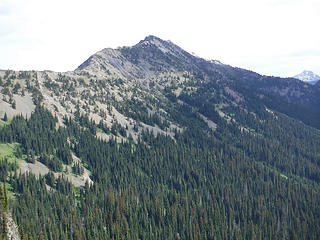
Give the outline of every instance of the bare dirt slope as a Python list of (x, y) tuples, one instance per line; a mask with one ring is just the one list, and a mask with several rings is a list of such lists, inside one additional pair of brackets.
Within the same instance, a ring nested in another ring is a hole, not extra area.
[[(62, 177), (66, 179), (70, 182), (76, 187), (79, 187), (84, 186), (87, 180), (89, 184), (93, 184), (93, 182), (90, 178), (90, 171), (84, 168), (84, 172), (81, 176), (77, 175), (71, 173), (71, 166), (65, 165), (64, 164), (64, 169), (65, 169), (69, 170), (65, 172), (58, 172), (54, 173), (55, 178)], [(19, 164), (19, 167), (18, 172), (23, 173), (29, 172), (34, 174), (34, 175), (38, 177), (39, 175), (42, 176), (48, 173), (49, 173), (50, 169), (45, 165), (38, 161), (35, 161), (35, 163), (27, 163), (26, 161), (22, 160), (21, 160)], [(79, 158), (78, 161), (80, 161)]]

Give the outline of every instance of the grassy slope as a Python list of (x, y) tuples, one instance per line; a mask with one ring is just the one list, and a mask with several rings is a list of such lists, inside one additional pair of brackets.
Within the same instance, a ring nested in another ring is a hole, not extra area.
[[(17, 158), (16, 154), (17, 148), (21, 145), (18, 143), (1, 143), (0, 146), (0, 160), (5, 158), (7, 159), (9, 163), (15, 163), (18, 165), (19, 165), (19, 161), (23, 160), (24, 157), (20, 158)], [(7, 182), (6, 183), (6, 187), (8, 192), (9, 198), (13, 199), (15, 198), (15, 194), (11, 185)], [(8, 124), (4, 122), (3, 122), (1, 123)]]
[(16, 151), (18, 146), (19, 148), (19, 144), (17, 143), (1, 143), (0, 146), (0, 159), (7, 158), (9, 162), (13, 162), (12, 163), (16, 161), (21, 160), (16, 157)]
[(11, 121), (10, 120), (6, 122), (0, 119), (0, 129), (2, 126), (9, 125)]

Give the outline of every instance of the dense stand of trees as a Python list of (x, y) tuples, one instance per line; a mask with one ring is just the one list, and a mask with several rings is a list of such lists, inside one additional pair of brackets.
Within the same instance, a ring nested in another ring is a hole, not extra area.
[[(220, 123), (219, 128), (213, 134), (204, 129), (204, 125), (199, 121), (197, 128), (189, 128), (181, 133), (177, 133), (174, 140), (170, 137), (161, 135), (155, 136), (145, 131), (136, 144), (130, 140), (118, 143), (112, 140), (105, 142), (96, 138), (93, 131), (97, 126), (91, 121), (86, 121), (85, 129), (72, 119), (65, 119), (65, 127), (56, 129), (56, 118), (43, 108), (38, 107), (28, 121), (19, 115), (0, 130), (0, 142), (20, 142), (23, 153), (45, 161), (70, 163), (71, 151), (82, 160), (92, 173), (93, 185), (86, 184), (84, 188), (76, 188), (62, 178), (55, 179), (52, 173), (38, 179), (31, 174), (18, 174), (13, 172), (5, 160), (1, 161), (1, 173), (16, 194), (10, 205), (23, 239), (317, 239), (320, 234), (320, 211), (319, 152), (320, 134), (315, 130), (280, 115), (276, 119), (270, 115), (263, 124), (256, 121), (247, 121), (244, 113), (238, 111), (235, 117), (238, 122), (246, 122), (255, 132), (241, 131), (234, 122)], [(197, 121), (195, 116), (188, 112), (190, 120)]]
[(5, 183), (5, 181), (1, 181), (6, 178), (7, 167), (8, 163), (2, 161), (0, 164), (0, 171), (1, 169), (0, 176), (1, 180), (0, 185), (0, 240), (6, 240), (7, 238), (7, 231), (8, 233), (7, 224), (7, 220), (6, 216), (8, 213), (9, 203), (8, 199), (8, 195)]

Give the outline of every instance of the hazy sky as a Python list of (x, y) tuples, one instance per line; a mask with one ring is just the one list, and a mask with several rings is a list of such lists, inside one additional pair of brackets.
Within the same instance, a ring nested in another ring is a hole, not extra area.
[(29, 70), (43, 70), (66, 71), (73, 70), (95, 52), (107, 47), (132, 46), (148, 35), (155, 35), (165, 40), (170, 40), (186, 50), (206, 59), (216, 59), (230, 65), (249, 69), (262, 74), (282, 76), (292, 76), (305, 69), (320, 74), (320, 33), (319, 29), (320, 17), (320, 0), (314, 0), (198, 0), (163, 0), (159, 1), (149, 0), (86, 0), (0, 0), (0, 69)]

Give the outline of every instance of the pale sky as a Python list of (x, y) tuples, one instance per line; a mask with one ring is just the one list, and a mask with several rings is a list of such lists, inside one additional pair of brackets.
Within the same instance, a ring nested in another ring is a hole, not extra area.
[(301, 72), (306, 69), (320, 75), (320, 0), (172, 0), (112, 0), (0, 0), (0, 69), (72, 71), (91, 55), (100, 50), (107, 47), (116, 48), (120, 46), (130, 46), (137, 43), (148, 35), (154, 35), (166, 40), (170, 40), (186, 50), (206, 59), (215, 59), (230, 65), (255, 71), (261, 74), (280, 76), (292, 76)]

